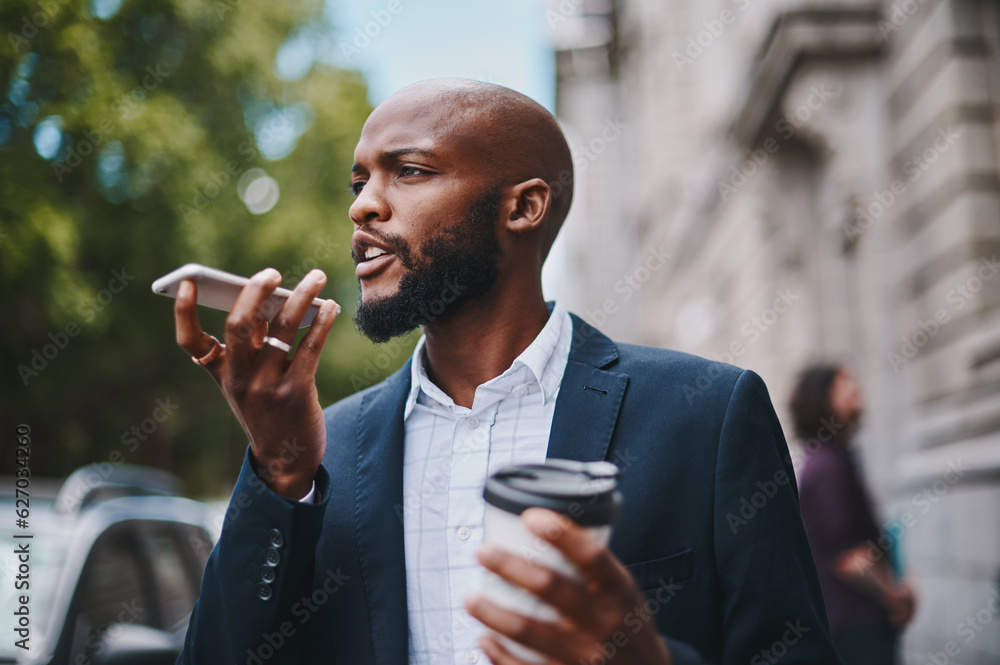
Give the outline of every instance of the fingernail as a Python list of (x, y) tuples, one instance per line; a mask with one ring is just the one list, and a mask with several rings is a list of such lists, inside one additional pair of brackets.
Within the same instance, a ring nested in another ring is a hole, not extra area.
[(276, 279), (280, 281), (281, 277), (280, 272), (273, 268), (269, 267), (264, 269), (259, 272), (254, 276), (266, 282), (270, 282)]
[(186, 298), (190, 296), (193, 285), (189, 280), (183, 280), (179, 286), (178, 291), (178, 298)]
[(334, 313), (334, 312), (339, 315), (341, 310), (340, 306), (334, 301), (328, 299), (321, 305), (319, 315), (325, 318), (326, 317)]

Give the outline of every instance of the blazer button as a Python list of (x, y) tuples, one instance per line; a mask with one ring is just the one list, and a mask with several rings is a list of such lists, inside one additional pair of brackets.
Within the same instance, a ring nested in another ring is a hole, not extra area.
[(273, 582), (276, 578), (275, 568), (267, 565), (261, 567), (260, 573), (262, 582), (269, 584)]
[(272, 529), (269, 533), (270, 541), (271, 545), (276, 548), (280, 548), (283, 546), (284, 542), (283, 536), (280, 530), (276, 529)]
[(266, 564), (270, 566), (276, 566), (280, 563), (281, 559), (280, 555), (277, 549), (272, 547), (267, 549), (265, 557)]
[(259, 583), (256, 587), (257, 595), (260, 600), (265, 601), (270, 600), (273, 594), (272, 587), (268, 584), (263, 583)]

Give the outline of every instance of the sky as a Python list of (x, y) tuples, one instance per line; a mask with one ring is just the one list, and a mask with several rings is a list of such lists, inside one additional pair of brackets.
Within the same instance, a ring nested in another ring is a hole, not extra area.
[(359, 69), (368, 83), (370, 101), (375, 105), (405, 85), (430, 78), (447, 77), (472, 78), (501, 84), (528, 95), (550, 110), (554, 110), (555, 85), (554, 62), (545, 14), (547, 6), (546, 0), (327, 0), (327, 13), (335, 28), (335, 40), (326, 42), (326, 57), (340, 66)]

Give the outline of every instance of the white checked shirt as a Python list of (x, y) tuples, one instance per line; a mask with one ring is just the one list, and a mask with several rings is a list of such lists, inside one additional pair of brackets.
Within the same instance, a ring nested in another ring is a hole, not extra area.
[(464, 597), (481, 589), (483, 572), (473, 555), (482, 542), (485, 507), (483, 488), (487, 477), (509, 463), (538, 463), (545, 459), (556, 399), (567, 362), (572, 336), (572, 322), (567, 312), (557, 302), (543, 330), (503, 374), (477, 387), (471, 409), (459, 406), (429, 379), (424, 367), (424, 337), (417, 343), (412, 362), (411, 389), (404, 410), (405, 432), (403, 486), (405, 563), (409, 628), (409, 665), (438, 665), (487, 662), (475, 643), (484, 628), (463, 609)]

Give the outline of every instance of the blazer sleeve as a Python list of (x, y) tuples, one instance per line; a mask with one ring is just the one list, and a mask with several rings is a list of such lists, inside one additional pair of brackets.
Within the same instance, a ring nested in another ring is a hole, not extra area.
[(329, 485), (329, 473), (321, 466), (314, 481), (321, 500), (312, 505), (296, 502), (272, 492), (252, 469), (249, 447), (226, 513), (220, 539), (211, 553), (203, 576), (200, 594), (192, 613), (182, 652), (177, 662), (182, 665), (216, 665), (239, 662), (298, 663), (302, 654), (305, 636), (299, 622), (294, 620), (295, 604), (310, 593), (318, 538), (321, 530)]
[[(794, 473), (784, 436), (762, 379), (752, 371), (743, 371), (734, 383), (721, 429), (716, 464), (714, 498), (714, 560), (721, 596), (722, 663), (745, 663), (762, 665), (766, 663), (836, 665), (841, 664), (833, 646), (818, 579), (800, 516)], [(691, 645), (666, 638), (677, 665), (699, 665), (706, 662)]]

